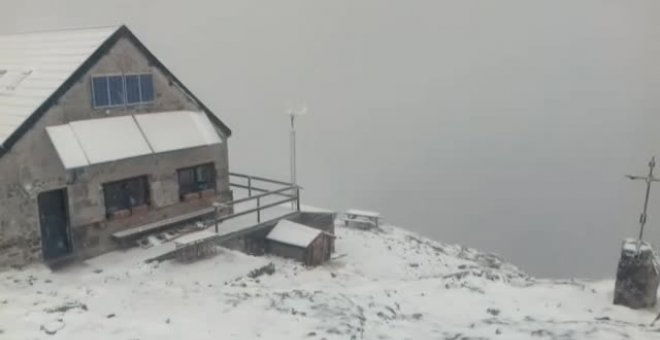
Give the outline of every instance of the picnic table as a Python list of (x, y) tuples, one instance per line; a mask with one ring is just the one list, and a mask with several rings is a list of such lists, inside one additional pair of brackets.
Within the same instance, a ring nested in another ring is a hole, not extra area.
[(380, 213), (376, 212), (361, 210), (354, 209), (350, 209), (345, 212), (344, 222), (346, 226), (350, 225), (359, 227), (364, 229), (368, 229), (372, 227), (379, 227), (381, 217)]

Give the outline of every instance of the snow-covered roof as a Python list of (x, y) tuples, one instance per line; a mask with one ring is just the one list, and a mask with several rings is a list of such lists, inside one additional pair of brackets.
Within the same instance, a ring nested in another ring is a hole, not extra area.
[(159, 68), (174, 83), (196, 102), (213, 123), (218, 126), (226, 137), (231, 136), (231, 130), (216, 116), (163, 65), (135, 36), (126, 26), (109, 27), (0, 35), (0, 157), (4, 154), (39, 117), (46, 112), (69, 87), (77, 81), (77, 77), (87, 72), (104, 53), (121, 37), (129, 38), (149, 60), (151, 64)]
[(70, 78), (79, 67), (119, 28), (117, 27), (98, 28), (4, 35), (0, 35), (0, 143), (4, 143), (8, 137), (36, 111), (66, 80)]
[(218, 144), (222, 142), (209, 119), (204, 113), (188, 111), (173, 111), (171, 112), (153, 113), (76, 121), (62, 125), (47, 127), (46, 131), (65, 168), (69, 169), (150, 154), (209, 145)]
[(321, 234), (321, 230), (316, 229), (297, 223), (287, 220), (280, 220), (267, 236), (268, 240), (276, 241), (282, 243), (305, 248)]

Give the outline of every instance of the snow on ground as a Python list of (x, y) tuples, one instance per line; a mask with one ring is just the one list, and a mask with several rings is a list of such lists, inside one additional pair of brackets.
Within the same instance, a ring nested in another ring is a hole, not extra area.
[[(0, 273), (0, 339), (128, 339), (478, 339), (660, 339), (660, 325), (649, 326), (658, 311), (635, 311), (611, 305), (614, 282), (555, 281), (534, 279), (494, 256), (458, 246), (441, 244), (391, 226), (385, 226), (382, 231), (363, 231), (337, 227), (337, 251), (332, 261), (321, 267), (307, 268), (295, 262), (271, 256), (255, 257), (223, 249), (215, 257), (188, 264), (169, 262), (147, 264), (142, 261), (151, 255), (153, 248), (115, 252), (54, 272), (40, 265)], [(251, 272), (270, 263), (274, 263), (275, 271), (272, 275)]]

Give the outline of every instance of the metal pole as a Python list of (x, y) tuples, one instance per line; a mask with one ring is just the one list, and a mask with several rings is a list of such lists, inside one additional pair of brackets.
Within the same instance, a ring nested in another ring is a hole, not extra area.
[(651, 184), (653, 180), (653, 172), (655, 165), (655, 157), (653, 157), (649, 163), (649, 173), (646, 179), (646, 184), (647, 184), (646, 188), (645, 199), (642, 215), (640, 217), (640, 221), (641, 227), (640, 225), (639, 241), (641, 241), (643, 236), (644, 228), (646, 223), (647, 217), (647, 210), (649, 199), (650, 194)]
[(296, 207), (298, 212), (300, 212), (300, 189), (298, 186), (296, 189)]
[(251, 197), (252, 195), (252, 180), (251, 176), (249, 176), (247, 177), (248, 185), (248, 196)]
[(291, 152), (290, 156), (291, 168), (291, 184), (297, 184), (296, 154), (296, 141), (295, 120), (295, 116), (292, 112), (290, 119), (291, 125), (291, 137), (290, 141), (291, 145)]
[(261, 216), (260, 201), (260, 197), (257, 197), (257, 223), (260, 223), (261, 221)]
[[(295, 185), (297, 184), (296, 171), (296, 143), (295, 120), (295, 115), (293, 111), (290, 114), (290, 162), (291, 180), (291, 184)], [(291, 208), (294, 209), (295, 207), (295, 202), (291, 202)]]
[(655, 157), (652, 157), (649, 163), (649, 171), (647, 176), (638, 176), (626, 175), (629, 179), (634, 180), (643, 180), (646, 184), (645, 199), (642, 213), (641, 213), (639, 221), (640, 223), (640, 230), (638, 238), (638, 249), (641, 244), (646, 223), (648, 215), (647, 216), (647, 211), (650, 195), (650, 191), (652, 183), (655, 182), (660, 181), (660, 179), (656, 179), (653, 175), (653, 172), (656, 165), (655, 161)]

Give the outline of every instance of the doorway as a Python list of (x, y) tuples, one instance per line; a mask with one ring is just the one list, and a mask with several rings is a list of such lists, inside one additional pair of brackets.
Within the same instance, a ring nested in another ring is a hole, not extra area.
[(46, 262), (64, 258), (72, 253), (68, 210), (67, 193), (66, 189), (60, 189), (39, 193), (38, 200), (39, 212), (41, 231), (42, 253)]

